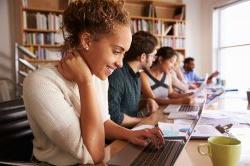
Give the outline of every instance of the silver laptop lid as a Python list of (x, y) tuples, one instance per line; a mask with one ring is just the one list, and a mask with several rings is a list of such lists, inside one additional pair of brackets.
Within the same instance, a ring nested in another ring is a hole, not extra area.
[(205, 106), (206, 100), (205, 98), (205, 100), (200, 106), (199, 112), (198, 113), (195, 119), (194, 119), (192, 124), (191, 125), (189, 130), (187, 130), (187, 133), (185, 138), (184, 139), (185, 144), (189, 141), (192, 135), (192, 132), (193, 134), (195, 128), (199, 121), (201, 117), (202, 112)]

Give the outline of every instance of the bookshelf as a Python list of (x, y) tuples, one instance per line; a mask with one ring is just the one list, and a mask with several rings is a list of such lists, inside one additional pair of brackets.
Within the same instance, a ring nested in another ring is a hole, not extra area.
[[(17, 3), (18, 8), (17, 17), (19, 17), (18, 39), (18, 43), (27, 48), (35, 54), (38, 57), (34, 59), (28, 59), (31, 63), (40, 64), (38, 63), (44, 64), (53, 62), (60, 59), (59, 51), (63, 43), (63, 37), (60, 29), (62, 20), (62, 15), (63, 11), (67, 6), (69, 0), (45, 0), (41, 1), (35, 0), (18, 0)], [(133, 33), (140, 30), (149, 31), (157, 37), (161, 46), (170, 46), (185, 55), (185, 5), (179, 0), (125, 0), (125, 8), (129, 11), (132, 21), (131, 27)]]
[(21, 45), (28, 49), (36, 55), (36, 58), (31, 58), (21, 57), (38, 67), (49, 63), (53, 63), (61, 59), (60, 49), (64, 41), (62, 31), (61, 32), (62, 16), (63, 10), (68, 6), (68, 0), (45, 0), (41, 1), (35, 0), (16, 0), (17, 11), (16, 13), (18, 25), (17, 32), (17, 42)]
[(131, 25), (132, 33), (142, 30), (149, 31), (157, 37), (160, 44), (160, 46), (168, 46), (172, 47), (177, 51), (185, 55), (185, 11), (186, 7), (185, 4), (180, 1), (176, 0), (125, 0), (125, 8), (129, 11), (132, 21)]

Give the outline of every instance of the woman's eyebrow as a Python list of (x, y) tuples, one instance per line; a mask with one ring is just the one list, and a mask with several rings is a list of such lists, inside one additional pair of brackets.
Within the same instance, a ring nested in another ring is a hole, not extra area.
[(125, 50), (122, 46), (114, 45), (112, 45), (112, 47), (115, 47), (113, 48), (118, 49), (122, 51), (126, 51)]

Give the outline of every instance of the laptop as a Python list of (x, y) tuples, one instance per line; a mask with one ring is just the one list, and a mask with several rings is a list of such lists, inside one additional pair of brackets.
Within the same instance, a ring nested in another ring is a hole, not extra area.
[(195, 106), (186, 104), (169, 104), (163, 111), (163, 113), (179, 113), (177, 112), (181, 113), (182, 111), (182, 113), (193, 112), (197, 112), (199, 110), (199, 106)]
[(169, 166), (173, 166), (175, 163), (180, 154), (190, 139), (192, 134), (193, 133), (196, 126), (201, 117), (201, 114), (204, 108), (205, 102), (204, 102), (200, 108), (198, 113), (195, 119), (191, 125), (189, 130), (188, 130), (184, 136), (175, 138), (168, 138), (164, 137), (165, 141), (165, 142), (164, 146), (160, 149), (155, 149), (153, 145), (151, 144), (150, 144), (146, 147), (140, 147), (130, 144), (129, 144), (123, 149), (109, 160), (107, 164), (110, 165), (134, 166), (139, 165), (137, 166), (146, 165)]
[(209, 88), (208, 91), (210, 92), (208, 92), (206, 104), (211, 104), (214, 100), (215, 102), (217, 98), (218, 99), (219, 95), (220, 96), (225, 92), (223, 88)]
[[(169, 104), (163, 111), (163, 113), (170, 113), (168, 118), (173, 119), (194, 119), (193, 114), (195, 114), (190, 112), (198, 112), (199, 108), (200, 107), (196, 105), (180, 104)], [(203, 82), (198, 89), (195, 90), (194, 93), (196, 97), (206, 88), (208, 78), (208, 74), (207, 73)]]
[(195, 89), (194, 93), (196, 97), (198, 95), (206, 88), (208, 79), (209, 77), (207, 73), (205, 76), (205, 77), (204, 81), (203, 81), (199, 87), (200, 88)]

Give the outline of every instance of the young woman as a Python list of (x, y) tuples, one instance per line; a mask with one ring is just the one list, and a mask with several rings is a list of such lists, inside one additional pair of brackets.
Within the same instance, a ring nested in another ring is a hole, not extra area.
[(163, 47), (158, 50), (158, 51), (156, 55), (156, 59), (152, 66), (149, 70), (145, 69), (140, 75), (142, 84), (142, 92), (144, 96), (152, 98), (159, 104), (188, 104), (192, 102), (191, 97), (192, 93), (180, 94), (174, 92), (172, 88), (172, 78), (169, 72), (173, 67), (177, 58), (176, 53), (171, 47)]
[(130, 21), (123, 7), (123, 2), (115, 0), (86, 0), (84, 1), (77, 1), (70, 4), (63, 14), (63, 21), (64, 29), (68, 32), (65, 41), (64, 58), (55, 66), (40, 69), (30, 74), (24, 81), (24, 100), (30, 124), (34, 135), (33, 148), (33, 154), (37, 161), (57, 165), (68, 165), (93, 163), (97, 163), (102, 161), (104, 157), (105, 136), (110, 139), (123, 139), (139, 145), (147, 145), (146, 139), (150, 138), (154, 144), (164, 143), (158, 128), (137, 131), (133, 131), (126, 129), (114, 124), (109, 118), (108, 109), (108, 86), (107, 77), (117, 68), (121, 67), (124, 54), (130, 47), (131, 40)]
[(181, 63), (182, 63), (184, 59), (183, 55), (177, 52), (176, 53), (176, 57), (177, 55), (176, 61), (172, 69), (169, 70), (170, 75), (171, 73), (172, 84), (173, 88), (179, 92), (187, 92), (189, 89), (189, 85), (185, 82), (183, 72), (182, 74), (181, 67)]

